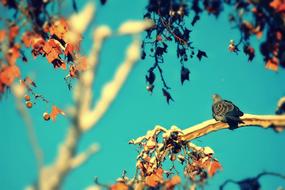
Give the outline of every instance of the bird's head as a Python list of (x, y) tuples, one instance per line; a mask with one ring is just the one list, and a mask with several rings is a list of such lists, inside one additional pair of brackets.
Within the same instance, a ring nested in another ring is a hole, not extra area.
[(213, 94), (212, 96), (213, 102), (214, 103), (218, 102), (222, 100), (221, 96), (217, 94)]

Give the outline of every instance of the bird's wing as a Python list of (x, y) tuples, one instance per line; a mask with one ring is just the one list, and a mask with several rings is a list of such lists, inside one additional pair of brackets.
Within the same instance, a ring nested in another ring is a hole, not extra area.
[(223, 100), (227, 103), (233, 105), (233, 109), (230, 111), (229, 112), (230, 115), (240, 117), (238, 116), (243, 116), (244, 113), (233, 103), (231, 101), (225, 100)]
[(217, 116), (223, 116), (234, 109), (234, 105), (228, 102), (224, 101), (220, 101), (216, 103), (212, 106), (212, 108), (213, 114)]

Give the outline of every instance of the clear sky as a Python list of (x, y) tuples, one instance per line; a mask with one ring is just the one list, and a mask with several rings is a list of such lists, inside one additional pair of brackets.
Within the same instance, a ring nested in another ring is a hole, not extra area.
[[(98, 176), (101, 182), (112, 183), (120, 176), (124, 168), (130, 176), (135, 172), (136, 152), (136, 147), (127, 144), (129, 140), (145, 134), (145, 132), (158, 124), (168, 128), (173, 124), (183, 129), (211, 118), (211, 94), (216, 93), (238, 105), (244, 113), (261, 114), (273, 114), (279, 98), (285, 95), (285, 72), (281, 69), (277, 72), (266, 70), (259, 52), (252, 63), (248, 63), (246, 58), (243, 54), (237, 55), (228, 52), (227, 47), (230, 39), (238, 40), (238, 32), (230, 29), (227, 20), (227, 15), (223, 14), (217, 19), (203, 14), (202, 19), (195, 27), (190, 37), (194, 46), (206, 51), (209, 58), (199, 62), (196, 58), (188, 61), (186, 65), (191, 71), (190, 82), (186, 82), (184, 86), (180, 86), (180, 67), (174, 47), (170, 47), (165, 59), (164, 69), (165, 77), (172, 88), (171, 92), (175, 101), (167, 105), (158, 84), (151, 96), (146, 90), (145, 75), (148, 68), (153, 64), (153, 60), (149, 58), (139, 62), (133, 70), (124, 86), (109, 110), (96, 127), (82, 138), (79, 150), (83, 150), (92, 142), (97, 142), (100, 146), (100, 151), (85, 165), (68, 175), (63, 186), (63, 190), (75, 190), (82, 189), (93, 182), (93, 177)], [(244, 178), (254, 176), (264, 170), (285, 173), (285, 133), (277, 134), (271, 130), (265, 130), (253, 127), (232, 131), (226, 130), (210, 134), (194, 141), (201, 146), (210, 146), (215, 150), (216, 156), (223, 166), (223, 170), (210, 180), (206, 189), (215, 190), (226, 179), (230, 178), (238, 180)], [(0, 142), (0, 189), (7, 190), (22, 189), (37, 177), (36, 164), (23, 122), (16, 110), (11, 94), (7, 94), (0, 102), (0, 119), (1, 123)], [(44, 58), (33, 59), (30, 55), (28, 64), (18, 62), (23, 69), (23, 75), (32, 75), (38, 85), (38, 92), (43, 94), (52, 102), (60, 107), (65, 108), (72, 104), (72, 94), (68, 89), (63, 79), (66, 73), (61, 70), (55, 70)], [(43, 104), (39, 104), (29, 111), (33, 118), (35, 129), (44, 152), (45, 160), (47, 164), (52, 161), (57, 151), (57, 146), (63, 139), (68, 126), (68, 119), (60, 116), (55, 123), (42, 121), (42, 113), (47, 110)], [(115, 29), (126, 19), (139, 19), (143, 17), (146, 0), (111, 0), (103, 7), (98, 5), (92, 27), (105, 23)], [(99, 69), (94, 88), (95, 99), (99, 98), (100, 90), (105, 83), (111, 79), (116, 69), (123, 60), (124, 51), (132, 38), (126, 37), (111, 37), (104, 46)], [(266, 177), (261, 180), (264, 190), (276, 189), (279, 185), (285, 187), (285, 182), (273, 177)], [(82, 52), (88, 53), (90, 46), (92, 30), (85, 32)], [(82, 0), (78, 3), (80, 9), (87, 1)], [(254, 39), (254, 46), (258, 47), (258, 41)], [(236, 190), (234, 186), (227, 189)]]

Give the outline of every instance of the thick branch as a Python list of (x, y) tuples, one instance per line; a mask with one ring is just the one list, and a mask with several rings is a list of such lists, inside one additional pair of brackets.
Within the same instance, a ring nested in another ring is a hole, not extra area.
[[(285, 115), (256, 115), (246, 114), (241, 118), (244, 123), (239, 124), (239, 128), (242, 127), (247, 127), (254, 126), (264, 128), (271, 128), (271, 127), (277, 130), (278, 131), (285, 128)], [(229, 125), (226, 123), (218, 122), (213, 119), (206, 121), (186, 129), (182, 131), (184, 140), (192, 140), (205, 135), (209, 133), (214, 132), (220, 130), (229, 128)]]
[(88, 130), (97, 123), (108, 109), (111, 104), (114, 100), (127, 78), (134, 65), (138, 60), (139, 59), (139, 55), (140, 43), (138, 39), (135, 39), (131, 44), (128, 49), (126, 55), (126, 57), (124, 61), (117, 70), (117, 71), (114, 76), (113, 80), (108, 83), (103, 87), (101, 95), (97, 103), (92, 110), (90, 110), (89, 114), (86, 114), (84, 118), (84, 125), (81, 126), (84, 131)]
[(97, 144), (91, 144), (88, 149), (82, 152), (74, 157), (71, 162), (71, 168), (74, 169), (80, 166), (81, 166), (89, 160), (91, 156), (95, 154), (98, 150), (99, 149)]

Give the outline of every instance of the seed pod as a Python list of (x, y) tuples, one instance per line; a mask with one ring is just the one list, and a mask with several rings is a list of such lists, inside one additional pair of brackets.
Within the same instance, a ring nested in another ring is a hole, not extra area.
[(31, 101), (26, 101), (25, 103), (27, 108), (32, 108), (33, 105)]
[(29, 95), (25, 95), (24, 98), (26, 101), (30, 101), (30, 96)]
[(44, 112), (43, 115), (44, 120), (48, 121), (49, 119), (50, 121), (50, 114), (49, 114), (46, 112)]

